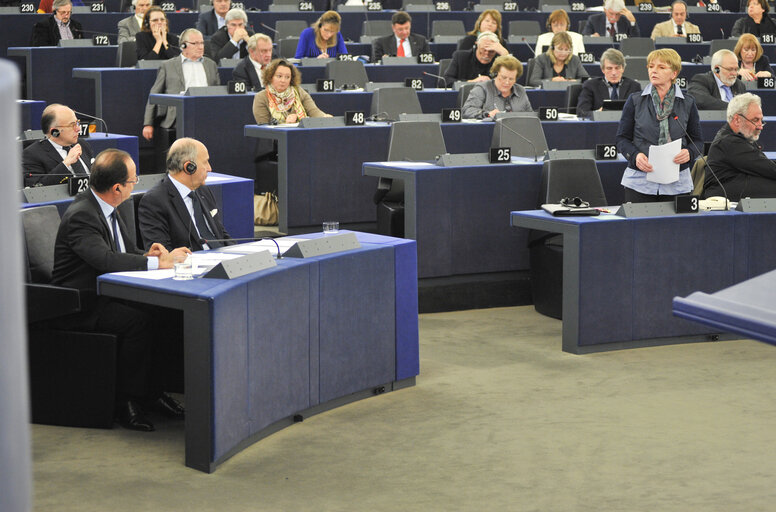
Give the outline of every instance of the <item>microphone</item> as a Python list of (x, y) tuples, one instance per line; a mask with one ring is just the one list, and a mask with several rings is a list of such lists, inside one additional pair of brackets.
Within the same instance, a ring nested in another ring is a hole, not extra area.
[(260, 24), (262, 27), (267, 29), (273, 32), (273, 33), (278, 34), (278, 32), (277, 30), (270, 27), (262, 22)]
[(258, 238), (254, 237), (252, 238), (240, 238), (218, 239), (209, 239), (199, 238), (199, 244), (209, 244), (211, 242), (227, 243), (228, 242), (237, 242), (244, 241), (248, 242), (253, 241), (257, 241), (270, 240), (275, 244), (277, 248), (277, 252), (274, 259), (282, 259), (282, 255), (280, 253), (280, 249), (279, 245), (276, 240), (270, 237), (260, 237)]
[[(538, 163), (538, 155), (536, 147), (533, 142), (515, 130), (510, 127), (501, 119), (501, 127), (506, 129), (510, 132), (516, 135), (523, 140), (529, 144), (533, 150), (534, 154), (534, 161)], [(501, 142), (499, 139), (499, 143)]]
[(423, 74), (426, 75), (431, 76), (440, 80), (444, 83), (444, 89), (447, 90), (448, 86), (445, 78), (442, 76), (431, 73), (425, 72), (424, 70)]
[(521, 40), (529, 49), (531, 53), (535, 58), (536, 56), (536, 52), (526, 40), (524, 36)]
[[(714, 178), (721, 188), (726, 201), (725, 205), (725, 209), (728, 210), (730, 202), (726, 190), (724, 186), (715, 173), (709, 164), (707, 158), (704, 162), (705, 168), (709, 170)], [(702, 153), (698, 148), (694, 141), (687, 133), (683, 125), (679, 121), (678, 116), (673, 112), (668, 116), (675, 121), (677, 125), (681, 128), (684, 134), (696, 150), (700, 156)]]
[(720, 29), (722, 35), (722, 39), (726, 39), (725, 33), (723, 28), (721, 26)]
[(101, 121), (104, 127), (105, 131), (105, 137), (109, 136), (108, 135), (108, 130), (107, 125), (104, 119), (97, 117), (97, 116), (84, 113), (73, 110), (74, 113), (83, 116), (90, 117), (96, 120)]

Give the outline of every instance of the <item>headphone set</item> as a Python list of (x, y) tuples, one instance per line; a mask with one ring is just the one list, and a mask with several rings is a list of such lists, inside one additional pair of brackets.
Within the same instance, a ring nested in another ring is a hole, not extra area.
[(714, 73), (718, 75), (719, 75), (721, 68), (719, 66), (715, 66), (713, 69)]
[(180, 46), (181, 50), (186, 49), (188, 45), (187, 41), (180, 44)]
[(61, 132), (57, 128), (53, 128), (50, 133), (52, 137), (56, 138), (57, 136), (58, 138)]
[(571, 208), (587, 208), (590, 206), (589, 202), (583, 200), (579, 197), (575, 197), (571, 198), (565, 197), (560, 200), (560, 205), (564, 207)]
[(183, 169), (185, 173), (189, 175), (193, 175), (197, 170), (197, 164), (193, 162), (189, 161), (185, 165)]

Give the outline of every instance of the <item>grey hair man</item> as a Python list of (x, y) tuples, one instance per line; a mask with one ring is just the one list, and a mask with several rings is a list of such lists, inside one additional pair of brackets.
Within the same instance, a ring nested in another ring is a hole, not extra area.
[(234, 8), (228, 11), (225, 17), (226, 21), (225, 25), (216, 31), (208, 42), (205, 54), (212, 59), (217, 62), (223, 59), (234, 59), (243, 58), (248, 55), (247, 44), (249, 39), (254, 33), (248, 26), (248, 19), (246, 13), (241, 9)]
[(746, 92), (746, 86), (738, 77), (739, 66), (737, 56), (731, 50), (723, 49), (714, 53), (711, 60), (711, 71), (694, 75), (691, 80), (687, 92), (694, 97), (700, 110), (726, 110), (729, 102), (733, 97)]
[(603, 53), (600, 59), (601, 69), (604, 76), (590, 79), (585, 82), (578, 98), (576, 114), (581, 117), (589, 116), (592, 111), (602, 109), (604, 100), (618, 99), (625, 100), (633, 93), (641, 91), (641, 85), (636, 81), (623, 76), (626, 64), (623, 54), (618, 49), (610, 48)]
[(623, 0), (605, 0), (603, 6), (604, 12), (592, 15), (588, 19), (582, 32), (583, 35), (598, 37), (599, 36), (608, 37), (611, 39), (618, 39), (624, 37), (640, 37), (640, 32), (635, 17), (626, 7)]
[(233, 79), (243, 81), (247, 83), (249, 88), (255, 90), (259, 90), (264, 87), (262, 75), (263, 71), (273, 58), (273, 44), (271, 38), (265, 34), (257, 33), (250, 37), (247, 44), (248, 56), (244, 58), (235, 67), (233, 71)]

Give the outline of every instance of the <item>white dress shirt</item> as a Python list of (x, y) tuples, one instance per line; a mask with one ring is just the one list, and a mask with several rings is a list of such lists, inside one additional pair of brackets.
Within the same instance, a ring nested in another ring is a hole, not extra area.
[[(68, 151), (65, 150), (63, 146), (62, 146), (50, 139), (48, 139), (51, 144), (55, 148), (62, 158), (63, 160), (67, 157)], [(87, 175), (91, 174), (89, 168), (86, 164), (85, 166), (83, 159), (80, 156), (79, 159), (83, 168)], [(71, 173), (75, 174), (73, 170), (71, 165), (66, 165), (66, 167)]]
[(183, 93), (188, 88), (196, 86), (208, 86), (207, 77), (204, 68), (203, 61), (203, 57), (195, 61), (188, 59), (181, 54), (185, 90), (180, 92)]

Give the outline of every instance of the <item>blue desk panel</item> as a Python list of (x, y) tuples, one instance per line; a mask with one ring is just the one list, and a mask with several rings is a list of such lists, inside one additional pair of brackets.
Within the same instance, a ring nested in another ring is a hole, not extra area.
[(675, 297), (673, 303), (674, 314), (679, 317), (695, 321), (712, 327), (776, 345), (776, 315), (772, 306), (776, 301), (776, 271), (772, 271), (712, 294), (695, 292), (685, 298)]
[(672, 301), (675, 296), (687, 295), (697, 290), (712, 293), (759, 274), (763, 268), (776, 269), (776, 214), (748, 214), (737, 212), (709, 212), (692, 215), (626, 219), (612, 215), (572, 218), (553, 217), (542, 211), (511, 212), (511, 224), (517, 227), (543, 230), (564, 234), (563, 303), (563, 350), (576, 353), (665, 343), (706, 340), (706, 335), (719, 332), (672, 316)]
[[(413, 284), (414, 242), (360, 234), (361, 249), (316, 258), (279, 260), (277, 267), (232, 280), (200, 279), (184, 282), (167, 279), (156, 281), (110, 275), (99, 277), (100, 294), (179, 309), (184, 314), (184, 360), (187, 413), (186, 418), (186, 466), (208, 472), (252, 442), (292, 423), (295, 414), (309, 415), (370, 394), (377, 388), (395, 389), (397, 381), (413, 378), (419, 373), (417, 323), (417, 280)], [(403, 307), (403, 303), (414, 304), (414, 310)]]
[(21, 123), (20, 131), (29, 130), (40, 130), (41, 128), (40, 122), (43, 111), (47, 105), (46, 101), (25, 100), (17, 100), (17, 104), (21, 111)]

